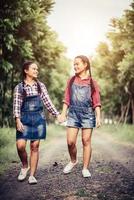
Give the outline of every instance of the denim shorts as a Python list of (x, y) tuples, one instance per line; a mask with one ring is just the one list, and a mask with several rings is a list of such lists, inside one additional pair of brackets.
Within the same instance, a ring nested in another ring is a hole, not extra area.
[(69, 108), (69, 110), (67, 120), (67, 127), (85, 128), (94, 128), (96, 126), (96, 122), (95, 113), (92, 107), (84, 108), (86, 107), (77, 107), (73, 106)]

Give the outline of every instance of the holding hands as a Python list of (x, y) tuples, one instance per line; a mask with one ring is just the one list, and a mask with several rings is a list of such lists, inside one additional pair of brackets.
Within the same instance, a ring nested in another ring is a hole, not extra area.
[(58, 122), (60, 123), (64, 123), (66, 120), (66, 115), (63, 113), (62, 113), (58, 115), (57, 118)]
[(60, 123), (64, 123), (67, 119), (66, 115), (67, 117), (67, 111), (68, 107), (64, 102), (61, 114), (60, 113), (57, 117), (58, 122)]

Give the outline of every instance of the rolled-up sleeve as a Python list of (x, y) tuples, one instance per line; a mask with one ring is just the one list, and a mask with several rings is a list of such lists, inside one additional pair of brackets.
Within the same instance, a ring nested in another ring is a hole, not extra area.
[(42, 90), (41, 94), (41, 97), (45, 106), (50, 113), (55, 116), (57, 116), (59, 113), (56, 109), (51, 100), (48, 94), (48, 92), (44, 84), (42, 82), (41, 87), (41, 92)]
[(100, 90), (98, 85), (96, 81), (94, 80), (93, 79), (94, 89), (94, 90), (92, 94), (93, 107), (94, 109), (99, 106), (100, 108), (101, 106), (100, 94)]
[(70, 103), (70, 91), (71, 87), (70, 89), (70, 83), (71, 79), (70, 78), (67, 82), (67, 84), (64, 95), (63, 103), (67, 104), (69, 107)]
[(20, 94), (19, 89), (18, 85), (17, 85), (14, 90), (13, 99), (13, 117), (16, 118), (16, 117), (20, 118), (21, 116), (21, 108), (23, 99), (21, 93)]

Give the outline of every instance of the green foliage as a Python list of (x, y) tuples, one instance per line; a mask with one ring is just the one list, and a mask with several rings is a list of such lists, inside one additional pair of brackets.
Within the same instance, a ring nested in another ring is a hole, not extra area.
[[(0, 109), (0, 126), (3, 126), (4, 124), (13, 125), (12, 114), (12, 106), (13, 90), (16, 84), (20, 81), (21, 77), (21, 67), (24, 60), (31, 59), (35, 60), (38, 62), (40, 70), (40, 77), (43, 82), (45, 82), (49, 90), (56, 93), (57, 85), (50, 84), (53, 79), (52, 76), (57, 76), (53, 73), (57, 73), (59, 71), (59, 65), (56, 65), (58, 59), (62, 60), (61, 54), (62, 56), (65, 52), (65, 48), (62, 43), (58, 41), (58, 37), (56, 33), (51, 30), (47, 23), (47, 17), (51, 10), (54, 4), (54, 0), (33, 0), (35, 1), (27, 0), (15, 0), (17, 1), (10, 0), (6, 0), (3, 2), (3, 6), (0, 12), (2, 14), (2, 18), (0, 20), (1, 35), (2, 41), (2, 49), (0, 50), (2, 58), (2, 61), (0, 67), (0, 73), (2, 76), (0, 79), (1, 102), (2, 107)], [(56, 98), (53, 94), (53, 99), (57, 98), (61, 99), (61, 93), (59, 89), (58, 90)], [(62, 69), (61, 74), (58, 78), (61, 83), (62, 74), (65, 74)], [(58, 102), (55, 104), (59, 107), (62, 102)], [(67, 71), (66, 77), (68, 74), (69, 69), (64, 71)], [(65, 83), (60, 84), (65, 86)], [(53, 89), (50, 89), (52, 85)], [(54, 85), (56, 86), (54, 89)], [(55, 71), (52, 70), (55, 69)]]
[(14, 161), (15, 162), (19, 161), (18, 160), (17, 156), (16, 155), (15, 135), (15, 131), (14, 129), (4, 128), (2, 129), (0, 129), (0, 174), (4, 171), (6, 166), (8, 166), (8, 164)]
[(113, 138), (118, 141), (125, 142), (131, 144), (133, 144), (134, 142), (134, 136), (133, 132), (134, 126), (132, 125), (123, 125), (119, 124), (121, 125), (104, 125), (100, 128), (100, 132), (102, 132), (109, 135)]
[(7, 61), (3, 59), (1, 61), (2, 66), (1, 64), (1, 71), (2, 69), (7, 73), (11, 70), (13, 69), (13, 65)]
[[(69, 78), (70, 64), (69, 60), (64, 57), (62, 57), (55, 63), (55, 67), (56, 68), (52, 69), (51, 76), (50, 90), (49, 91), (55, 105), (58, 109), (61, 109), (62, 107), (62, 102), (64, 97), (64, 93), (66, 85), (66, 80)], [(62, 78), (61, 76), (62, 73)]]
[(119, 121), (126, 122), (134, 123), (134, 89), (133, 91), (134, 85), (134, 28), (134, 3), (131, 4), (131, 9), (125, 11), (123, 16), (119, 19), (115, 19), (115, 18), (111, 20), (111, 31), (107, 32), (107, 37), (110, 43), (100, 43), (97, 49), (97, 55), (93, 62), (95, 70), (95, 74), (98, 79), (101, 86), (103, 110), (105, 111), (106, 115), (115, 115), (119, 117), (122, 116)]

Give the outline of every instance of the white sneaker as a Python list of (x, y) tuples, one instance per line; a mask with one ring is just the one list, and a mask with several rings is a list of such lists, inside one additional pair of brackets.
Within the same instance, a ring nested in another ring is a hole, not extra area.
[(63, 171), (66, 175), (67, 174), (71, 172), (74, 167), (78, 162), (77, 160), (75, 163), (73, 163), (70, 161), (65, 167)]
[(28, 183), (31, 184), (37, 184), (37, 181), (35, 177), (34, 176), (30, 176), (28, 180)]
[(88, 169), (83, 169), (82, 172), (82, 174), (84, 178), (91, 177), (91, 174)]
[(21, 168), (20, 172), (18, 176), (18, 180), (21, 181), (23, 181), (25, 179), (30, 168), (30, 167), (26, 168)]

